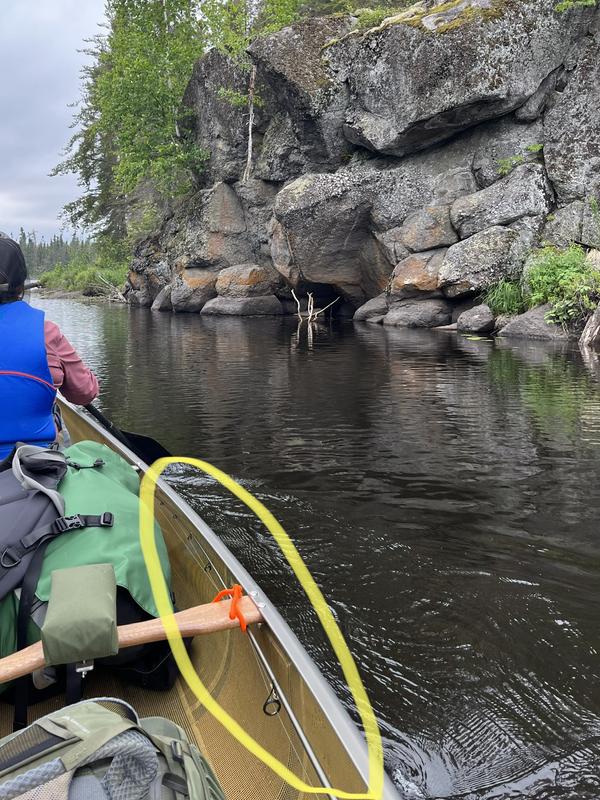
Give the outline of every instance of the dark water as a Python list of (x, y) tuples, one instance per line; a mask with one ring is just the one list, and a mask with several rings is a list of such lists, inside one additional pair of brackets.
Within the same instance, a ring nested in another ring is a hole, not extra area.
[[(472, 340), (441, 332), (411, 332), (345, 323), (298, 337), (295, 320), (210, 319), (51, 300), (40, 303), (76, 344), (101, 378), (103, 407), (120, 425), (158, 436), (173, 452), (206, 458), (234, 476), (264, 500), (289, 531), (339, 618), (381, 721), (388, 771), (410, 797), (532, 798), (550, 800), (600, 797), (600, 533), (600, 401), (599, 368), (573, 348), (565, 352), (538, 345)], [(344, 699), (346, 694), (312, 616), (273, 543), (255, 521), (209, 481), (181, 469), (171, 478), (270, 594)]]

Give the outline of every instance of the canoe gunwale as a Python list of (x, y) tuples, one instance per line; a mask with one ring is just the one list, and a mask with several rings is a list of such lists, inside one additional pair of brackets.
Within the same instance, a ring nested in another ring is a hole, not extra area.
[[(225, 567), (259, 607), (269, 632), (287, 655), (317, 703), (364, 782), (368, 787), (369, 779), (368, 750), (364, 738), (339, 699), (298, 638), (272, 602), (251, 575), (210, 527), (172, 487), (161, 477), (156, 481), (156, 485), (182, 515), (188, 519), (208, 546), (222, 562)], [(60, 402), (92, 428), (120, 454), (143, 474), (148, 470), (149, 466), (101, 425), (84, 409), (68, 402), (61, 397)], [(396, 800), (400, 797), (398, 791), (386, 773), (382, 796), (386, 800)], [(253, 647), (260, 649), (260, 645), (253, 636)], [(219, 581), (225, 586), (221, 574), (216, 570)], [(260, 650), (264, 660), (269, 660)]]

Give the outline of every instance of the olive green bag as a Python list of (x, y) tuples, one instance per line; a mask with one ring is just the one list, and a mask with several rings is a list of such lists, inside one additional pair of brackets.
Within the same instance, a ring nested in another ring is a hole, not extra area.
[(55, 570), (52, 574), (51, 592), (47, 611), (41, 633), (45, 662), (47, 666), (63, 665), (113, 656), (118, 653), (117, 606), (115, 573), (111, 564), (96, 564), (87, 566)]

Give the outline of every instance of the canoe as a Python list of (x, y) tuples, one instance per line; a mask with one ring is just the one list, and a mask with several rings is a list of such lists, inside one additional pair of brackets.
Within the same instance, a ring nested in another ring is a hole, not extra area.
[[(328, 786), (354, 793), (366, 793), (369, 774), (366, 741), (311, 658), (267, 596), (214, 532), (164, 480), (157, 481), (155, 513), (164, 535), (172, 565), (173, 587), (179, 609), (186, 609), (210, 602), (220, 590), (238, 582), (261, 610), (264, 623), (251, 626), (245, 634), (238, 628), (196, 637), (190, 655), (196, 671), (214, 699), (262, 746), (310, 786)], [(242, 800), (259, 795), (263, 800), (293, 800), (300, 797), (327, 797), (332, 795), (300, 793), (249, 752), (229, 732), (206, 711), (180, 677), (171, 691), (157, 693), (126, 684), (113, 674), (95, 669), (85, 680), (85, 696), (116, 696), (133, 705), (141, 716), (165, 716), (182, 726), (209, 760), (229, 800)], [(85, 412), (63, 401), (62, 412), (73, 442), (91, 440), (106, 444), (143, 473), (148, 466)], [(61, 698), (34, 705), (30, 710), (30, 721), (58, 707)], [(12, 708), (0, 702), (0, 733), (5, 736), (11, 729)], [(386, 775), (382, 795), (385, 800), (399, 798), (394, 785)], [(269, 703), (275, 691), (281, 704)]]

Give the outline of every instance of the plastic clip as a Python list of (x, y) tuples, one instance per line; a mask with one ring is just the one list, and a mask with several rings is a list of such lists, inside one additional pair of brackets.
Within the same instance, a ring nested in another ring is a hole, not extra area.
[(226, 597), (231, 597), (231, 604), (229, 614), (229, 618), (233, 620), (237, 617), (242, 631), (246, 633), (247, 627), (247, 623), (242, 611), (239, 609), (239, 602), (244, 594), (241, 585), (236, 584), (230, 589), (225, 589), (220, 591), (216, 596), (212, 602), (215, 603)]

